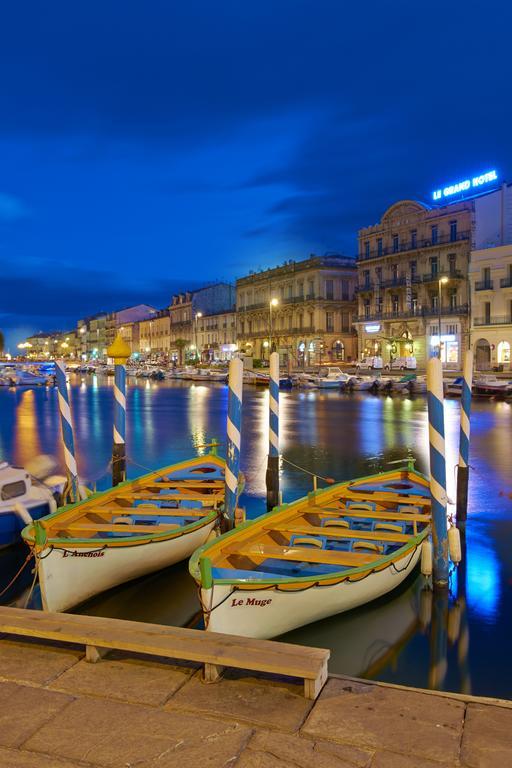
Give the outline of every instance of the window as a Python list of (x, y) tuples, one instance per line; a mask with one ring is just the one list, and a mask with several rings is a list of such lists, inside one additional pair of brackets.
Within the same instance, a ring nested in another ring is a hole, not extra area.
[(411, 281), (412, 283), (415, 279), (417, 274), (417, 262), (415, 261), (411, 261), (410, 264), (410, 270)]
[(326, 312), (326, 331), (330, 332), (334, 331), (334, 313), (330, 312)]
[(376, 281), (378, 286), (380, 286), (382, 282), (382, 267), (377, 267), (375, 271), (376, 271)]
[(393, 264), (391, 267), (392, 275), (392, 279), (394, 283), (396, 283), (398, 279), (398, 264)]
[(309, 314), (309, 323), (310, 329), (314, 329), (314, 314), (315, 313), (311, 312)]
[(438, 257), (431, 257), (430, 261), (431, 265), (431, 273), (432, 277), (434, 277), (438, 275)]
[(370, 270), (365, 270), (363, 271), (364, 283), (364, 288), (370, 288)]
[(482, 269), (482, 273), (483, 283), (484, 287), (490, 287), (491, 285), (491, 272), (490, 267), (486, 267)]
[(393, 235), (393, 253), (397, 253), (399, 250), (399, 239), (398, 235)]
[(304, 295), (304, 285), (303, 281), (300, 281), (298, 284), (298, 295), (299, 297), (303, 297)]
[(383, 242), (382, 238), (378, 238), (377, 241), (377, 254), (378, 256), (382, 256), (383, 254)]
[(455, 291), (450, 294), (450, 307), (452, 310), (457, 308), (457, 292)]
[(301, 330), (303, 327), (303, 315), (301, 312), (298, 316), (298, 326)]
[(450, 221), (450, 241), (452, 242), (457, 240), (457, 222), (457, 220)]
[(293, 294), (293, 286), (290, 282), (287, 287), (287, 294), (288, 298), (291, 298)]
[(393, 295), (392, 298), (392, 309), (393, 313), (397, 314), (399, 310), (399, 298), (397, 295)]
[(314, 282), (313, 280), (309, 280), (308, 283), (308, 292), (309, 298), (314, 298), (315, 293)]
[(370, 316), (370, 305), (369, 300), (365, 300), (364, 308), (364, 312), (365, 318), (369, 318)]
[(417, 247), (417, 230), (415, 229), (413, 230), (411, 230), (411, 248), (414, 249)]
[(341, 331), (344, 333), (348, 333), (350, 329), (350, 326), (349, 313), (342, 313), (341, 316)]
[(292, 314), (288, 315), (288, 329), (291, 329), (292, 327)]
[(484, 302), (484, 320), (485, 324), (490, 324), (491, 310), (491, 303), (489, 302)]
[(432, 294), (431, 297), (431, 309), (435, 311), (437, 311), (439, 306), (438, 294)]
[(411, 299), (411, 310), (413, 314), (416, 314), (418, 310), (418, 303), (417, 294), (412, 294)]
[(369, 258), (370, 256), (370, 243), (369, 241), (365, 241), (365, 258)]
[(248, 333), (251, 334), (252, 332), (252, 322), (250, 319), (248, 322)]
[(432, 245), (434, 245), (438, 243), (438, 225), (432, 225), (431, 230), (431, 241)]
[(382, 297), (379, 296), (376, 301), (376, 310), (377, 314), (381, 314), (382, 312), (383, 302)]
[(341, 299), (345, 301), (349, 300), (350, 296), (349, 291), (349, 281), (345, 279), (342, 279), (341, 284)]
[(334, 296), (334, 284), (332, 279), (330, 279), (325, 281), (325, 283), (326, 299), (331, 300), (333, 300)]
[(450, 275), (455, 275), (456, 271), (456, 254), (449, 254), (448, 256), (449, 268)]
[(510, 363), (510, 346), (509, 342), (505, 341), (498, 342), (498, 363)]

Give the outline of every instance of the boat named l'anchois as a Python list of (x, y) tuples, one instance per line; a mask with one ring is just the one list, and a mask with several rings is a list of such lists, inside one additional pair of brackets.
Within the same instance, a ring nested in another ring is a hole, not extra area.
[(307, 497), (278, 507), (274, 511), (205, 544), (190, 559), (190, 572), (200, 587), (205, 624), (208, 630), (258, 638), (271, 638), (298, 627), (365, 604), (393, 590), (412, 572), (419, 560), (422, 547), (430, 532), (431, 512), (429, 481), (410, 464), (407, 469), (398, 469), (343, 483), (310, 493)]
[(225, 460), (212, 453), (169, 466), (90, 497), (84, 501), (69, 505), (27, 526), (21, 534), (35, 553), (43, 605), (47, 611), (65, 611), (112, 587), (176, 563), (189, 557), (196, 548), (204, 544), (219, 522), (223, 512)]

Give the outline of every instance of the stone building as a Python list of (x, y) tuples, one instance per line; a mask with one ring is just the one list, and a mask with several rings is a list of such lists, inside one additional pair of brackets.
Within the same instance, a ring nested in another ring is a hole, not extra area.
[(195, 340), (200, 357), (205, 362), (220, 360), (230, 360), (237, 350), (236, 319), (236, 312), (234, 311), (212, 314), (203, 314), (198, 318), (197, 329), (197, 337)]
[(173, 296), (169, 307), (170, 331), (169, 352), (171, 359), (184, 361), (195, 359), (199, 356), (197, 349), (199, 345), (198, 337), (200, 321), (203, 317), (232, 312), (235, 307), (235, 287), (226, 283), (217, 283), (195, 291), (184, 292)]
[(358, 315), (357, 319), (358, 347), (360, 356), (379, 354), (385, 363), (396, 357), (415, 356), (420, 367), (425, 365), (428, 358), (439, 350), (439, 323), (441, 327), (441, 356), (444, 363), (455, 367), (461, 364), (463, 352), (469, 345), (469, 313), (468, 274), (474, 210), (474, 201), (462, 201), (439, 207), (434, 207), (411, 200), (402, 200), (389, 207), (379, 223), (360, 230), (358, 254)]
[(311, 365), (331, 361), (349, 361), (356, 357), (357, 347), (352, 325), (357, 309), (355, 298), (356, 266), (354, 259), (336, 255), (313, 256), (305, 260), (286, 262), (280, 266), (240, 278), (236, 283), (237, 305), (237, 332), (239, 349), (254, 358), (268, 359), (270, 349), (280, 351), (281, 363), (290, 358), (292, 365)]

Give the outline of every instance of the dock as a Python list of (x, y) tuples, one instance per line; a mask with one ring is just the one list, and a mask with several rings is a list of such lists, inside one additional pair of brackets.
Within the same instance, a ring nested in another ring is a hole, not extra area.
[[(495, 768), (512, 764), (512, 701), (427, 691), (330, 675), (313, 690), (285, 673), (264, 673), (265, 663), (260, 658), (257, 671), (230, 667), (240, 662), (236, 654), (224, 654), (224, 669), (214, 664), (217, 674), (205, 676), (201, 654), (215, 661), (215, 649), (207, 634), (194, 630), (199, 642), (187, 641), (179, 658), (169, 658), (155, 639), (155, 625), (64, 614), (49, 615), (33, 611), (0, 608), (0, 765), (6, 768), (158, 768), (198, 766), (240, 768), (430, 768), (465, 766), (469, 768)], [(300, 676), (310, 650), (320, 668), (329, 655), (304, 647), (251, 639), (247, 657), (276, 645), (275, 653), (295, 660), (294, 672)], [(125, 649), (136, 644), (133, 636), (127, 641), (123, 624), (136, 624), (139, 631), (138, 651)], [(180, 629), (161, 626), (162, 636), (180, 640)], [(117, 648), (103, 654), (117, 636)], [(220, 636), (230, 648), (230, 636)]]

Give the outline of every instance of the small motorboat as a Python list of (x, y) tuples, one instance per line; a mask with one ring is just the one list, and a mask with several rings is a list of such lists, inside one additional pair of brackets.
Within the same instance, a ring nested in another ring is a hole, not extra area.
[(473, 392), (475, 395), (486, 396), (498, 396), (505, 397), (512, 394), (512, 382), (502, 379), (500, 379), (493, 375), (481, 375), (475, 378), (473, 382)]
[(307, 384), (320, 389), (339, 389), (347, 384), (353, 376), (343, 372), (339, 367), (331, 366), (320, 368), (316, 374), (309, 375), (306, 380)]
[(15, 544), (20, 541), (22, 529), (28, 524), (55, 511), (57, 507), (53, 489), (40, 482), (29, 474), (25, 469), (11, 466), (8, 462), (0, 462), (0, 548)]
[(205, 542), (219, 524), (224, 504), (224, 483), (225, 461), (212, 453), (169, 466), (134, 480), (125, 482), (107, 491), (95, 494), (84, 501), (64, 507), (56, 512), (25, 527), (21, 535), (35, 553), (43, 606), (48, 611), (65, 611), (112, 587), (171, 565), (189, 557), (194, 550)]
[(274, 511), (242, 526), (202, 546), (191, 558), (189, 569), (200, 588), (206, 630), (258, 638), (271, 638), (303, 625), (361, 606), (389, 592), (402, 583), (418, 563), (423, 543), (430, 533), (430, 492), (428, 479), (413, 469), (411, 463), (407, 469), (398, 469), (322, 489), (294, 502), (277, 507)]
[(366, 376), (351, 376), (348, 381), (345, 385), (345, 388), (354, 391), (376, 391), (378, 386), (376, 377)]
[(427, 383), (426, 376), (415, 376), (410, 380), (409, 387), (411, 394), (423, 394), (427, 392)]

